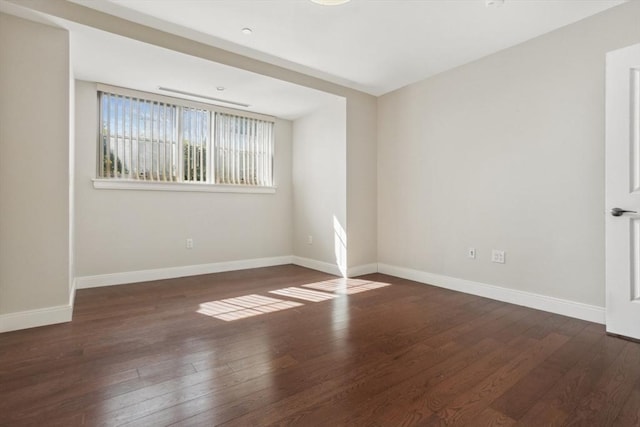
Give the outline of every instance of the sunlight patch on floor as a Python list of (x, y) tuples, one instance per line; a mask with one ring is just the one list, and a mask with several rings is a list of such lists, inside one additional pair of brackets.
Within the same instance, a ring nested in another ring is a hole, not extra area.
[(196, 313), (198, 313), (226, 321), (231, 321), (254, 316), (267, 313), (274, 312), (296, 307), (304, 305), (302, 303), (289, 301), (253, 294), (244, 296), (202, 303)]
[(337, 295), (312, 290), (299, 288), (295, 287), (290, 287), (272, 291), (269, 292), (271, 293), (294, 298), (308, 301), (315, 302), (323, 301), (335, 298)]
[[(243, 296), (201, 303), (197, 313), (216, 318), (225, 321), (231, 321), (302, 306), (303, 303), (253, 294)], [(337, 278), (319, 282), (301, 285), (303, 287), (290, 287), (269, 291), (269, 293), (310, 302), (320, 302), (334, 299), (341, 295), (349, 295), (389, 286), (391, 284), (358, 279)], [(349, 306), (344, 306), (343, 311)]]
[(332, 292), (337, 294), (348, 295), (389, 286), (391, 285), (387, 283), (369, 281), (360, 279), (332, 279), (326, 281), (303, 285), (305, 287), (328, 292)]

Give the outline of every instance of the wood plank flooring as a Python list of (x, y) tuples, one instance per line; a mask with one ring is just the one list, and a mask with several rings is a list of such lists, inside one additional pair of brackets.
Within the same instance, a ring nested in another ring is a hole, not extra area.
[(322, 273), (291, 265), (78, 291), (72, 323), (0, 334), (0, 426), (212, 426), (251, 426), (274, 425), (317, 426), (409, 426), (413, 425), (526, 426), (640, 426), (640, 344), (605, 335), (604, 326), (377, 274), (348, 282)]

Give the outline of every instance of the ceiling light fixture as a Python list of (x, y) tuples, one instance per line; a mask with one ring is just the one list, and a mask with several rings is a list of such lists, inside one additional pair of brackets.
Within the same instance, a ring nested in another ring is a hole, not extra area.
[(488, 7), (501, 7), (504, 3), (505, 0), (485, 0), (485, 6)]
[(216, 87), (216, 90), (219, 91), (224, 91), (225, 89), (225, 87), (221, 86)]
[(252, 34), (252, 30), (253, 29), (246, 27), (242, 29), (241, 32), (246, 35), (250, 35)]
[(250, 107), (250, 104), (243, 103), (216, 98), (180, 90), (163, 87), (159, 86), (158, 89), (162, 91), (175, 93), (178, 94), (204, 99), (215, 102), (229, 104), (242, 107)]
[(310, 0), (313, 2), (320, 5), (327, 6), (334, 6), (344, 4), (350, 1), (351, 0)]

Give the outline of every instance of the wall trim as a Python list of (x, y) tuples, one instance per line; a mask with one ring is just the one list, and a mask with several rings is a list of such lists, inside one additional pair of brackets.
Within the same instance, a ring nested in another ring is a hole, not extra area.
[(263, 187), (259, 186), (237, 185), (214, 184), (206, 183), (172, 182), (168, 183), (117, 179), (92, 179), (94, 189), (123, 190), (162, 191), (202, 192), (235, 193), (275, 194), (278, 186)]
[(0, 315), (0, 333), (60, 323), (71, 322), (73, 308), (70, 304), (62, 305), (11, 313)]
[(69, 292), (69, 301), (68, 305), (72, 308), (74, 307), (75, 297), (77, 286), (77, 279), (73, 278), (71, 282), (71, 284)]
[(605, 308), (539, 294), (516, 290), (493, 285), (416, 270), (379, 263), (378, 268), (379, 272), (385, 274), (436, 286), (457, 291), (480, 296), (496, 300), (540, 310), (601, 324), (605, 324)]
[(347, 275), (349, 278), (368, 274), (378, 273), (378, 263), (370, 263), (372, 264), (361, 265), (357, 266), (349, 267), (347, 271)]
[(272, 266), (288, 264), (292, 263), (292, 256), (281, 256), (279, 257), (257, 258), (253, 259), (229, 261), (213, 263), (143, 270), (77, 277), (76, 280), (76, 288), (81, 289), (141, 282), (207, 274)]
[[(304, 257), (292, 256), (292, 262), (293, 264), (323, 272), (337, 276), (342, 277), (344, 276), (337, 265)], [(378, 264), (375, 263), (357, 266), (354, 266), (347, 269), (347, 277), (353, 277), (367, 274), (378, 273)]]
[(73, 307), (75, 298), (76, 282), (74, 278), (71, 283), (69, 291), (69, 297), (68, 304), (29, 310), (4, 314), (0, 314), (0, 333), (13, 331), (37, 327), (68, 322), (72, 321)]
[(336, 264), (329, 263), (308, 258), (296, 256), (292, 256), (291, 261), (293, 264), (323, 272), (337, 276), (342, 277), (343, 275)]
[[(72, 281), (68, 304), (0, 315), (0, 333), (71, 321), (76, 289), (82, 289), (181, 277), (288, 264), (293, 264), (335, 275), (341, 276), (338, 266), (325, 262), (297, 256), (281, 256), (276, 257), (241, 260), (186, 266), (78, 277)], [(385, 264), (371, 264), (351, 267), (348, 271), (350, 277), (378, 272), (389, 275), (439, 287), (567, 316), (605, 325), (605, 308), (553, 297), (462, 279)]]
[[(261, 258), (204, 264), (143, 270), (77, 277), (74, 281), (73, 288), (73, 296), (76, 289), (85, 289), (97, 287), (117, 285), (198, 275), (281, 265), (293, 264), (342, 277), (341, 273), (337, 265), (304, 257), (294, 256), (279, 256), (281, 257)], [(348, 268), (348, 278), (378, 272), (378, 264), (374, 263)], [(70, 304), (74, 304), (71, 299)]]

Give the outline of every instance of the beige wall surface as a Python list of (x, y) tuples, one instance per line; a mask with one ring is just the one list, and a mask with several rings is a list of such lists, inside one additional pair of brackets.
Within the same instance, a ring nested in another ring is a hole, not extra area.
[[(640, 2), (629, 3), (485, 58), (383, 96), (378, 102), (378, 216), (379, 262), (392, 265), (526, 291), (604, 307), (604, 86), (605, 52), (640, 41)], [(489, 262), (491, 249), (506, 250), (506, 265)], [(467, 259), (467, 247), (476, 247), (477, 259)]]
[(24, 20), (0, 13), (0, 152), (0, 279), (0, 314), (69, 304), (69, 150), (69, 40), (67, 31)]
[(376, 132), (377, 103), (375, 98), (368, 96), (359, 96), (353, 95), (347, 99), (347, 210), (348, 262), (349, 268), (361, 266), (377, 262), (377, 138)]
[[(86, 276), (259, 258), (292, 255), (291, 121), (277, 120), (275, 128), (276, 152), (274, 174), (277, 190), (275, 194), (253, 194), (115, 190), (94, 189), (92, 183), (96, 173), (97, 125), (97, 99), (95, 83), (77, 81), (76, 86), (76, 172), (75, 180), (76, 270), (78, 276)], [(186, 249), (186, 238), (194, 238), (194, 249)]]
[[(346, 261), (346, 252), (336, 247), (336, 243), (344, 247), (340, 231), (346, 229), (346, 172), (346, 115), (344, 98), (337, 98), (334, 102), (302, 118), (297, 119), (293, 124), (293, 210), (294, 214), (293, 255), (346, 267), (342, 260)], [(313, 244), (308, 244), (308, 236), (312, 236)]]
[(198, 57), (334, 94), (347, 99), (347, 178), (348, 196), (347, 215), (345, 227), (349, 238), (348, 256), (350, 267), (376, 262), (376, 238), (377, 228), (376, 199), (376, 116), (377, 104), (374, 96), (280, 67), (157, 30), (90, 9), (78, 4), (65, 1), (35, 0), (26, 4), (17, 0), (10, 1), (58, 17), (144, 42)]

